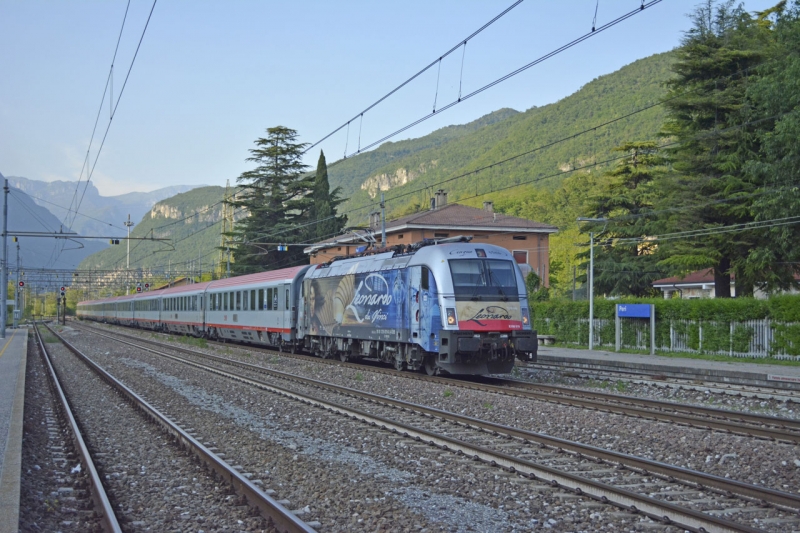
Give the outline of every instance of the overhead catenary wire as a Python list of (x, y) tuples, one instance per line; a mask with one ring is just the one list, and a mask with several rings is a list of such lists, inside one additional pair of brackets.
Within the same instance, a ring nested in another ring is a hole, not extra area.
[(302, 153), (306, 153), (344, 128), (349, 126), (350, 122), (355, 120), (381, 103), (414, 80), (462, 46), (466, 46), (467, 42), (475, 37), (524, 1), (518, 0), (475, 31), (436, 59), (383, 96), (347, 121), (317, 141), (309, 145)]
[[(74, 217), (72, 222), (68, 223), (68, 218), (73, 205), (76, 202), (81, 180), (90, 160), (90, 153), (103, 105), (106, 98), (106, 94), (109, 89), (109, 83), (111, 79), (116, 58), (127, 18), (130, 5), (130, 0), (128, 0), (119, 33), (113, 56), (112, 57), (111, 65), (100, 103), (87, 150), (72, 199), (66, 215), (62, 222), (69, 227), (74, 221)], [(109, 120), (114, 117), (111, 111)]]
[(144, 27), (141, 34), (135, 51), (116, 101), (113, 107), (113, 111), (106, 128), (95, 158), (87, 177), (87, 181), (76, 207), (75, 212), (78, 213), (87, 189), (93, 175), (106, 140), (117, 109), (124, 93), (128, 81), (139, 52), (156, 4), (158, 0), (154, 0), (149, 13)]
[[(370, 149), (419, 124), (501, 83), (543, 62), (620, 23), (663, 1), (664, 0), (652, 0), (641, 7), (631, 11), (591, 31), (507, 74), (441, 107), (434, 112), (429, 113), (375, 141), (363, 147), (359, 146), (358, 152), (351, 153), (349, 157)], [(316, 146), (320, 141), (311, 146)], [(342, 127), (334, 131), (339, 131)]]

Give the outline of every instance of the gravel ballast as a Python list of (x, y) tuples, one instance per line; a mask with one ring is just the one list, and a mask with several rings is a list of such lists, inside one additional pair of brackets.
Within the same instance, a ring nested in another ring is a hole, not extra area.
[[(192, 426), (201, 438), (212, 442), (227, 458), (275, 492), (274, 497), (288, 501), (289, 508), (301, 510), (303, 519), (319, 522), (322, 531), (524, 531), (537, 528), (558, 531), (608, 531), (651, 530), (650, 520), (556, 489), (354, 421), (154, 356), (113, 341), (66, 331), (68, 339), (185, 426)], [(365, 369), (348, 379), (368, 385), (373, 376)], [(396, 378), (407, 389), (430, 385)], [(301, 366), (323, 366), (330, 374), (344, 369), (301, 362)], [(243, 357), (249, 361), (265, 359), (260, 356)]]

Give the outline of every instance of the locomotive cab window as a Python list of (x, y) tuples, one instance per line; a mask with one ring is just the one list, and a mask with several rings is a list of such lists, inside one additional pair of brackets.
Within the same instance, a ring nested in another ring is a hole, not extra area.
[(511, 261), (486, 259), (452, 259), (449, 264), (456, 296), (472, 298), (481, 296), (506, 298), (511, 297), (518, 298), (518, 292), (514, 265)]

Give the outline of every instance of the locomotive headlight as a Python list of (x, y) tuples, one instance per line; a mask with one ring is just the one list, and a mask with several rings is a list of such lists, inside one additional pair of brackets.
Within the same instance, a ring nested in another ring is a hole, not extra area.
[(528, 325), (530, 322), (529, 316), (529, 312), (527, 308), (522, 308), (521, 311), (522, 317), (522, 321), (523, 325)]
[(456, 313), (454, 308), (446, 308), (446, 314), (447, 324), (453, 326), (451, 325), (455, 325), (457, 321), (456, 317)]

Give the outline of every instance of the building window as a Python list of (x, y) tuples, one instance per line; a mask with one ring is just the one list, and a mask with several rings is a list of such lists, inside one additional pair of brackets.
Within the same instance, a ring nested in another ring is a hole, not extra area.
[(398, 234), (397, 237), (398, 240), (403, 239), (404, 235), (402, 234)]
[(528, 262), (528, 251), (513, 251), (512, 253), (515, 260), (518, 264), (527, 264)]
[(526, 240), (526, 236), (522, 235), (515, 235), (514, 237), (513, 235), (513, 240)]
[(449, 237), (449, 233), (434, 233), (434, 238), (445, 238)]

